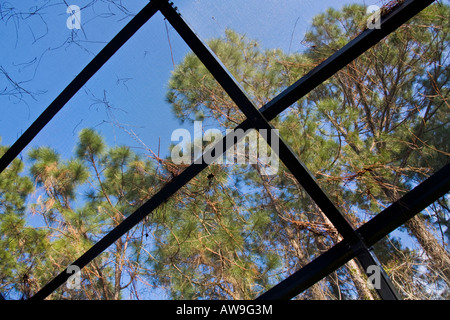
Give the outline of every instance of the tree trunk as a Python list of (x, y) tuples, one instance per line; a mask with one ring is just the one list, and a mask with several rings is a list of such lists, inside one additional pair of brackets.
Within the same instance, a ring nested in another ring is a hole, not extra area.
[(363, 300), (375, 300), (375, 298), (370, 290), (367, 285), (367, 283), (364, 279), (363, 272), (360, 267), (358, 263), (353, 259), (348, 262), (347, 262), (345, 266), (348, 271), (357, 291), (359, 298)]
[[(285, 229), (288, 235), (289, 239), (289, 245), (291, 245), (294, 249), (296, 253), (296, 256), (302, 266), (306, 265), (308, 262), (305, 258), (302, 248), (299, 245), (298, 241), (298, 237), (295, 237), (294, 233), (295, 233), (289, 226), (285, 226)], [(327, 300), (327, 298), (324, 292), (319, 283), (316, 283), (309, 288), (312, 301), (313, 300)]]
[[(302, 248), (300, 247), (298, 238), (295, 234), (295, 230), (285, 223), (283, 219), (283, 210), (279, 202), (271, 192), (269, 183), (267, 182), (266, 177), (261, 174), (258, 164), (255, 167), (263, 184), (264, 189), (269, 197), (274, 209), (275, 209), (280, 220), (282, 222), (283, 228), (286, 232), (288, 239), (289, 244), (294, 250), (297, 257), (301, 266), (306, 265), (308, 262), (305, 257)], [(309, 288), (312, 300), (328, 300), (323, 290), (318, 282)]]
[[(346, 268), (355, 287), (357, 292), (360, 299), (367, 300), (374, 300), (374, 296), (368, 287), (363, 275), (364, 271), (360, 267), (358, 263), (353, 259), (345, 264), (345, 268)], [(316, 238), (319, 250), (324, 252), (329, 249), (320, 239)], [(331, 225), (327, 217), (324, 216), (325, 223), (329, 223)], [(339, 242), (341, 240), (340, 236), (337, 237)]]
[[(406, 228), (411, 235), (415, 237), (422, 248), (430, 259), (430, 263), (435, 269), (435, 271), (442, 275), (442, 276), (447, 283), (450, 283), (450, 254), (441, 244), (438, 240), (429, 230), (424, 220), (417, 215), (405, 223)], [(379, 181), (380, 185), (386, 195), (392, 202), (396, 201), (400, 197), (397, 193), (383, 187), (384, 181)]]

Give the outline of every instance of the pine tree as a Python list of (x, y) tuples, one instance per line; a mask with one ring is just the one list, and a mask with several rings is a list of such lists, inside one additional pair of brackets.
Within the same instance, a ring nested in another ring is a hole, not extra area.
[[(275, 175), (264, 175), (264, 163), (233, 165), (212, 164), (194, 179), (82, 270), (82, 290), (73, 290), (62, 286), (51, 295), (52, 299), (122, 299), (126, 290), (138, 298), (142, 288), (160, 287), (174, 299), (252, 299), (303, 266), (341, 240), (334, 227), (288, 170), (282, 164)], [(300, 157), (353, 225), (357, 227), (448, 162), (448, 25), (449, 5), (431, 6), (272, 121), (283, 138)], [(0, 290), (8, 295), (28, 298), (88, 249), (186, 167), (148, 153), (146, 159), (124, 146), (108, 147), (100, 133), (88, 128), (81, 130), (73, 157), (64, 160), (54, 149), (43, 146), (29, 151), (29, 176), (25, 175), (23, 162), (17, 159), (0, 175)], [(315, 17), (304, 42), (310, 49), (303, 53), (286, 54), (280, 49), (263, 50), (257, 42), (228, 29), (223, 38), (211, 39), (208, 43), (259, 108), (345, 44), (366, 27), (365, 7), (345, 6), (341, 11), (331, 9)], [(386, 237), (375, 245), (377, 255), (402, 295), (408, 299), (449, 297), (450, 257), (445, 243), (449, 236), (448, 198), (444, 197), (428, 208), (428, 214), (420, 214), (403, 226), (421, 246), (427, 257), (424, 262), (420, 252), (403, 246), (400, 239)], [(180, 121), (208, 119), (224, 128), (233, 128), (246, 118), (194, 54), (188, 54), (176, 68), (168, 84), (167, 100)], [(352, 260), (299, 295), (298, 299), (376, 299), (376, 293), (367, 288), (364, 270)], [(32, 215), (41, 219), (43, 227), (30, 227), (26, 221)], [(419, 264), (427, 265), (426, 272)]]
[[(24, 173), (24, 163), (19, 159), (15, 159), (3, 173), (0, 177), (0, 291), (5, 298), (11, 298), (15, 299), (20, 298), (25, 299), (29, 297), (36, 284), (34, 276), (35, 270), (40, 266), (43, 253), (47, 247), (47, 243), (45, 238), (46, 232), (42, 230), (37, 230), (27, 224), (26, 215), (26, 204), (27, 198), (34, 190), (32, 182)], [(0, 145), (0, 156), (6, 151), (6, 147)]]

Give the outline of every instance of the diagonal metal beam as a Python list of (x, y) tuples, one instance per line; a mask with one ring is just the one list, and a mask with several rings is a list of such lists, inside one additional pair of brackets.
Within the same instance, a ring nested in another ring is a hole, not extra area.
[[(161, 8), (161, 12), (193, 51), (235, 103), (244, 114), (250, 122), (252, 128), (259, 130), (264, 129), (269, 133), (275, 129), (261, 113), (248, 97), (244, 90), (217, 57), (210, 49), (195, 33), (187, 23), (167, 1)], [(358, 239), (351, 226), (345, 218), (334, 205), (326, 193), (321, 189), (313, 176), (302, 162), (283, 140), (281, 137), (278, 137), (279, 149), (278, 155), (299, 182), (336, 227), (343, 237), (357, 241)], [(265, 140), (271, 147), (272, 141), (268, 135)]]
[(87, 82), (135, 33), (139, 29), (158, 11), (160, 0), (152, 0), (112, 39), (70, 83), (17, 140), (6, 152), (0, 159), (0, 174), (25, 148), (51, 120), (64, 106)]
[[(388, 22), (386, 28), (382, 28), (377, 34), (379, 40), (375, 41), (371, 41), (371, 37), (366, 30), (358, 37), (362, 43), (355, 41), (341, 49), (340, 54), (333, 55), (270, 102), (260, 110), (269, 121), (276, 116), (277, 109), (280, 112), (289, 107), (290, 105), (316, 87), (324, 80), (319, 80), (325, 76), (330, 77), (348, 63), (363, 53), (385, 36), (423, 9), (420, 4), (428, 1), (419, 1), (417, 0), (404, 2), (408, 4), (412, 3), (416, 5), (412, 7), (402, 6), (396, 9), (384, 18)], [(204, 162), (200, 164), (192, 164), (179, 175), (172, 180), (142, 206), (121, 223), (72, 264), (81, 268), (86, 265), (134, 226), (154, 209), (164, 202), (172, 195), (208, 166)], [(44, 299), (68, 279), (70, 275), (68, 274), (66, 269), (31, 298), (31, 299), (36, 300)], [(226, 142), (228, 136), (225, 137), (212, 148), (203, 154), (202, 159), (207, 155), (211, 159), (215, 159), (222, 155), (216, 153), (212, 156), (211, 152), (222, 143), (224, 153), (231, 146)], [(249, 120), (246, 120), (234, 130), (242, 129), (244, 131), (252, 127)], [(396, 19), (387, 19), (393, 16), (394, 12)], [(346, 53), (351, 60), (345, 58)], [(332, 62), (336, 59), (336, 64)], [(336, 69), (337, 64), (340, 67)]]
[[(367, 244), (371, 246), (383, 238), (450, 191), (450, 165), (449, 163), (419, 185), (392, 204), (358, 229), (357, 230), (362, 236)], [(314, 260), (257, 298), (259, 300), (268, 300), (291, 299), (343, 265), (356, 256), (347, 240), (343, 240)]]

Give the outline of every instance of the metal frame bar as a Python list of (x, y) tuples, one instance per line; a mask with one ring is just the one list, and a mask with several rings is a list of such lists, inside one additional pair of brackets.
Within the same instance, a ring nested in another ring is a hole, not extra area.
[[(216, 79), (248, 118), (233, 130), (254, 128), (272, 130), (269, 121), (296, 101), (308, 93), (349, 63), (434, 1), (432, 0), (407, 0), (381, 19), (383, 28), (365, 31), (306, 75), (258, 110), (222, 64), (185, 22), (167, 0), (152, 0), (91, 62), (69, 85), (7, 152), (0, 160), (0, 172), (4, 170), (7, 166), (26, 146), (51, 119), (89, 79), (156, 11), (160, 10), (209, 70)], [(375, 243), (374, 239), (385, 232), (387, 224), (398, 227), (398, 221), (386, 220), (384, 211), (360, 228), (355, 231), (320, 187), (304, 165), (286, 144), (280, 138), (280, 148), (279, 157), (329, 218), (344, 238), (340, 243), (296, 273), (307, 279), (303, 284), (304, 289), (308, 288), (304, 283), (311, 285), (319, 280), (314, 274), (327, 272), (323, 267), (318, 271), (307, 276), (308, 266), (330, 260), (330, 266), (336, 266), (344, 260), (357, 257), (362, 265), (377, 264), (377, 259), (367, 247)], [(175, 177), (150, 199), (72, 264), (82, 268), (138, 223), (209, 165), (203, 162), (191, 165), (179, 175)], [(35, 300), (44, 299), (66, 281), (70, 275), (66, 269), (31, 298)], [(387, 276), (383, 279), (386, 290), (379, 291), (381, 298), (398, 298)], [(280, 293), (290, 277), (264, 294), (260, 298), (290, 296)], [(226, 135), (216, 146), (222, 144), (224, 152), (233, 145), (228, 144)], [(215, 153), (214, 157), (210, 154), (216, 148), (212, 148), (202, 156), (212, 159), (222, 156)], [(446, 181), (446, 193), (450, 179), (448, 175), (442, 178)], [(428, 203), (435, 202), (437, 194), (433, 194)], [(411, 210), (407, 209), (403, 217), (411, 215)], [(399, 206), (396, 202), (388, 208)], [(380, 222), (379, 216), (385, 217)], [(298, 285), (294, 291), (298, 293)]]

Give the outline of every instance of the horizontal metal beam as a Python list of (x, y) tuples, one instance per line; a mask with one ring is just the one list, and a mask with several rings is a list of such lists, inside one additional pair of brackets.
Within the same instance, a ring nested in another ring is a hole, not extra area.
[[(356, 230), (362, 235), (366, 244), (371, 246), (396, 229), (450, 191), (450, 163), (445, 166), (423, 182), (362, 226)], [(259, 300), (291, 299), (343, 265), (357, 255), (352, 248), (352, 244), (345, 240), (340, 242), (311, 262), (257, 298)]]
[[(361, 33), (346, 45), (328, 58), (296, 82), (286, 89), (264, 106), (260, 110), (266, 119), (271, 120), (290, 106), (316, 88), (325, 81), (379, 42), (385, 37), (397, 29), (424, 9), (431, 4), (435, 0), (407, 0), (395, 8), (390, 12), (381, 17), (380, 29), (367, 29)], [(374, 255), (367, 250), (365, 250), (358, 255), (358, 260), (367, 272), (367, 264), (373, 263), (378, 264), (382, 273), (382, 285), (380, 290), (376, 290), (383, 299), (399, 299), (398, 294)], [(365, 242), (366, 248), (371, 246)]]
[(357, 230), (369, 245), (373, 245), (394, 230), (405, 223), (418, 213), (450, 191), (450, 163), (449, 163), (400, 199), (381, 212)]
[(32, 124), (16, 141), (6, 152), (0, 159), (0, 175), (7, 167), (25, 148), (51, 120), (64, 106), (89, 80), (135, 33), (139, 29), (158, 11), (160, 0), (152, 0), (112, 39), (70, 83), (57, 97), (41, 114)]

